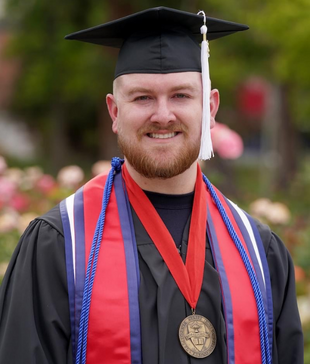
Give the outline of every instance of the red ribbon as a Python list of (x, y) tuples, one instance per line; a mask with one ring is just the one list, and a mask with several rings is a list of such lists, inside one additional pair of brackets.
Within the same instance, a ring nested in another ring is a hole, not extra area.
[(144, 227), (154, 243), (166, 264), (180, 290), (192, 309), (196, 308), (202, 285), (205, 260), (206, 228), (207, 218), (207, 191), (202, 179), (202, 174), (199, 166), (197, 162), (197, 174), (193, 206), (189, 235), (186, 263), (184, 264), (179, 254), (174, 241), (171, 235), (154, 207), (144, 192), (131, 177), (127, 169), (125, 163), (122, 169), (130, 203), (135, 211)]

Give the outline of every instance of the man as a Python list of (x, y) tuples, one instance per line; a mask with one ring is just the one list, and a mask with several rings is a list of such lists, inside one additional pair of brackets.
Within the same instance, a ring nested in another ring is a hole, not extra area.
[[(293, 264), (282, 242), (265, 226), (255, 221), (217, 191), (201, 173), (197, 162), (202, 134), (203, 140), (214, 123), (219, 104), (219, 92), (209, 89), (206, 81), (206, 58), (203, 53), (201, 66), (199, 42), (195, 38), (204, 22), (204, 17), (165, 8), (154, 8), (110, 23), (73, 34), (67, 38), (120, 47), (113, 92), (106, 97), (112, 126), (126, 160), (112, 159), (112, 172), (94, 179), (44, 216), (33, 221), (25, 232), (13, 256), (1, 289), (0, 312), (0, 363), (142, 363), (146, 364), (225, 363), (298, 363), (303, 363), (302, 332), (296, 303)], [(238, 24), (208, 18), (208, 39), (213, 39), (247, 28)]]

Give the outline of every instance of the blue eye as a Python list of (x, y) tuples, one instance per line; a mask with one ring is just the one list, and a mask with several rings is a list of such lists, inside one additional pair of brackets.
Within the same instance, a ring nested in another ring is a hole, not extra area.
[(177, 94), (173, 97), (181, 99), (184, 98), (188, 98), (188, 96), (184, 94), (180, 93), (181, 94)]
[(135, 101), (144, 101), (150, 99), (150, 97), (145, 95), (137, 97), (136, 96)]

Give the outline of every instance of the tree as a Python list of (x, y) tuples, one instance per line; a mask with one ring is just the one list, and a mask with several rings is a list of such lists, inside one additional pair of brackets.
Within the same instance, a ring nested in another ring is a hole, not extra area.
[[(99, 3), (94, 0), (84, 1), (59, 1), (35, 0), (25, 2), (21, 0), (7, 0), (7, 14), (12, 23), (14, 31), (14, 41), (11, 46), (11, 51), (18, 55), (23, 65), (20, 79), (14, 99), (14, 110), (26, 116), (29, 123), (40, 130), (43, 136), (44, 144), (43, 154), (52, 156), (54, 169), (68, 162), (77, 161), (82, 164), (98, 158), (109, 158), (117, 152), (115, 138), (110, 131), (110, 121), (106, 111), (104, 97), (111, 89), (117, 51), (77, 42), (67, 42), (63, 40), (64, 35), (85, 28), (137, 11), (159, 5), (155, 0), (118, 0), (108, 3)], [(283, 135), (279, 136), (279, 140), (284, 141), (281, 151), (285, 161), (279, 175), (282, 181), (288, 180), (291, 172), (295, 169), (297, 154), (295, 147), (287, 148), (288, 143), (296, 131), (304, 131), (308, 128), (307, 117), (310, 110), (308, 99), (310, 78), (308, 69), (309, 57), (308, 36), (310, 29), (308, 19), (310, 0), (297, 0), (293, 2), (286, 0), (273, 0), (263, 3), (258, 0), (237, 0), (233, 2), (229, 0), (194, 0), (166, 0), (163, 5), (193, 12), (203, 8), (207, 15), (249, 24), (252, 30), (239, 35), (224, 38), (211, 44), (211, 54), (210, 63), (213, 86), (218, 87), (221, 92), (223, 104), (236, 108), (235, 92), (240, 82), (253, 73), (260, 74), (279, 88), (282, 99), (282, 109)]]
[(238, 36), (233, 36), (211, 45), (211, 61), (213, 85), (220, 87), (224, 103), (228, 105), (236, 102), (235, 97), (236, 86), (250, 75), (259, 75), (265, 78), (277, 91), (280, 104), (278, 115), (280, 123), (277, 143), (278, 153), (282, 160), (277, 169), (270, 173), (276, 173), (276, 182), (275, 187), (286, 188), (294, 176), (300, 154), (298, 136), (303, 133), (309, 133), (309, 113), (310, 73), (309, 69), (310, 53), (308, 42), (310, 31), (309, 17), (310, 5), (310, 0), (299, 0), (292, 2), (288, 0), (273, 0), (266, 2), (255, 0), (222, 1), (208, 0), (208, 2), (201, 1), (198, 5), (209, 9), (210, 15), (224, 18), (250, 25), (250, 30)]
[(102, 49), (83, 44), (64, 42), (64, 35), (76, 30), (87, 27), (95, 23), (105, 21), (109, 10), (92, 2), (75, 1), (65, 2), (57, 0), (53, 2), (42, 0), (26, 3), (20, 0), (13, 0), (7, 3), (7, 14), (12, 26), (14, 35), (9, 51), (20, 58), (22, 65), (22, 70), (13, 100), (13, 110), (25, 116), (29, 124), (39, 129), (42, 134), (43, 155), (50, 155), (54, 170), (78, 157), (73, 155), (81, 147), (80, 161), (89, 158), (99, 141), (96, 141), (96, 132), (99, 110), (99, 106), (104, 98), (107, 84), (111, 84), (114, 54), (110, 52), (102, 53)]

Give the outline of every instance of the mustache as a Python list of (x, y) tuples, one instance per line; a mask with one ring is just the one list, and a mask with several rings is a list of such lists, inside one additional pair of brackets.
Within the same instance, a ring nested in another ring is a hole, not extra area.
[(159, 131), (172, 132), (178, 132), (187, 133), (188, 129), (189, 128), (185, 125), (180, 123), (172, 123), (174, 124), (169, 124), (163, 127), (163, 126), (156, 124), (145, 125), (140, 128), (137, 133), (138, 133), (139, 138), (146, 134), (155, 133)]

